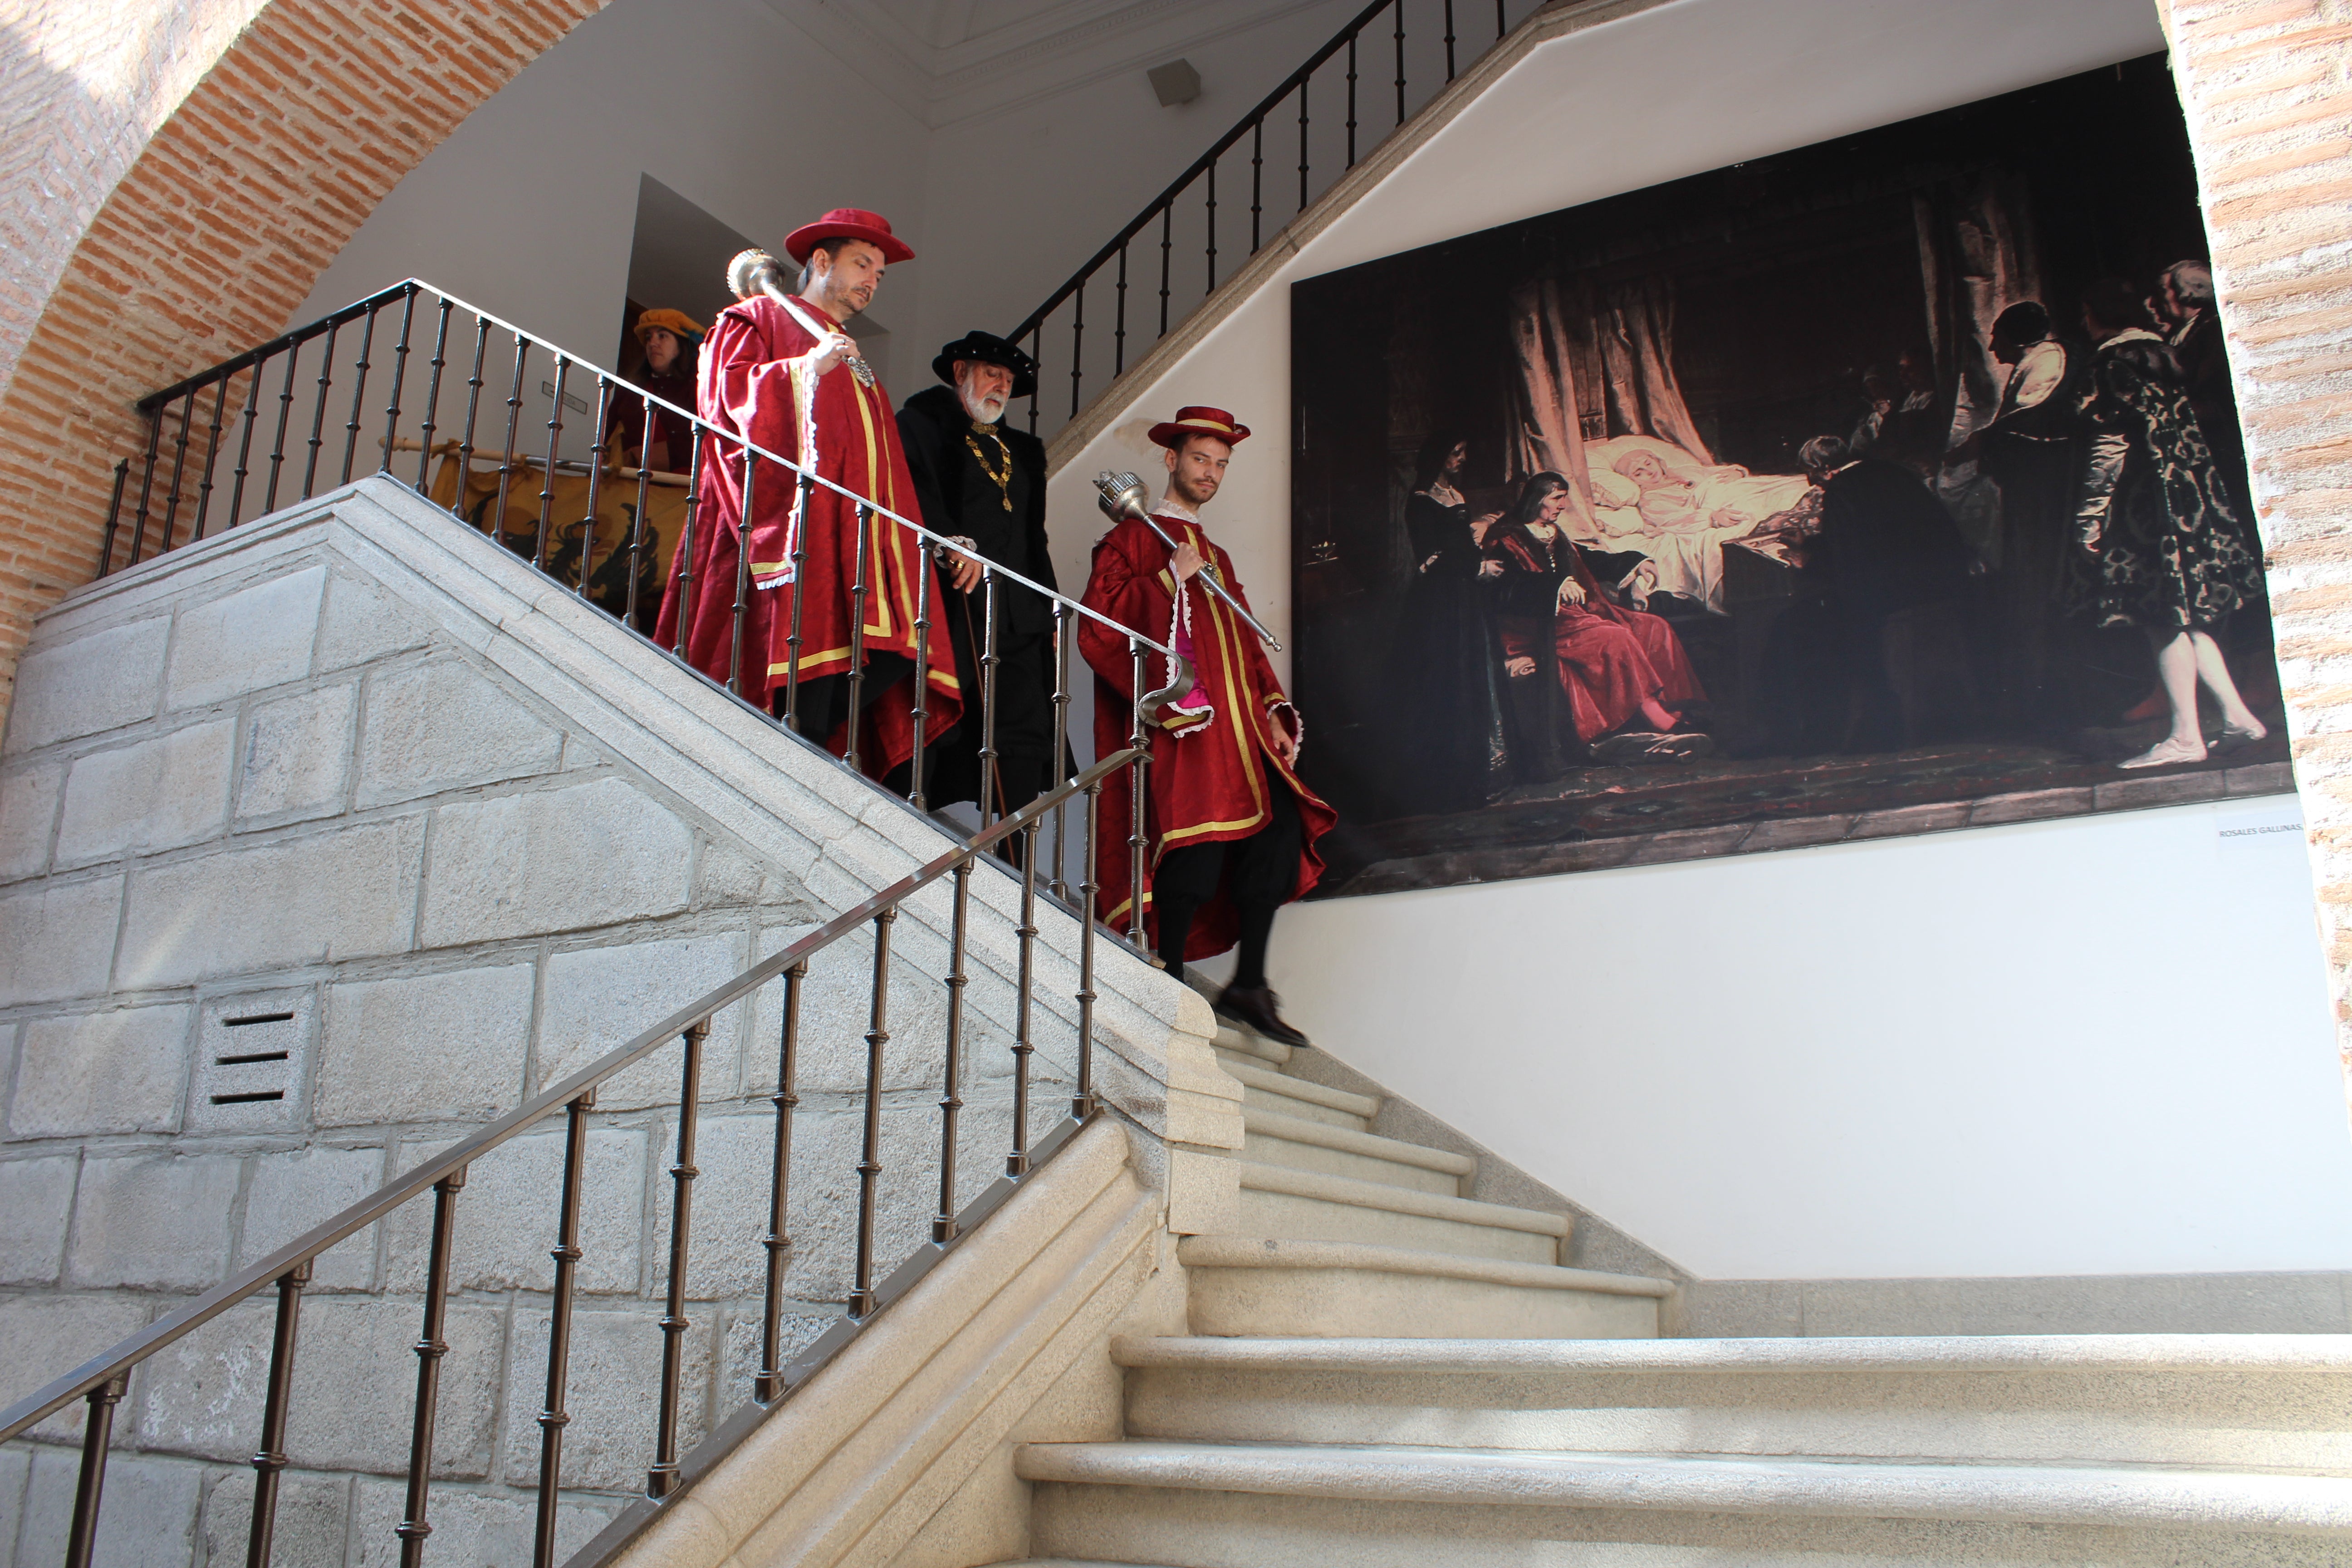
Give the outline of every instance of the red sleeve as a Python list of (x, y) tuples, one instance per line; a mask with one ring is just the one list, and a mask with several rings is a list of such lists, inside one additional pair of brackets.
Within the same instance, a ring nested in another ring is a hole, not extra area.
[[(1165, 638), (1165, 625), (1155, 635), (1152, 626), (1166, 620), (1165, 598), (1131, 554), (1134, 532), (1141, 526), (1129, 521), (1116, 527), (1096, 545), (1090, 576), (1081, 603), (1115, 622), (1159, 640)], [(1134, 697), (1132, 654), (1125, 637), (1090, 617), (1080, 621), (1079, 649), (1090, 667), (1118, 693), (1131, 700)]]
[(792, 460), (799, 458), (798, 416), (788, 358), (780, 357), (758, 324), (730, 311), (720, 314), (703, 353), (710, 366), (701, 389), (702, 417), (743, 435), (753, 444)]

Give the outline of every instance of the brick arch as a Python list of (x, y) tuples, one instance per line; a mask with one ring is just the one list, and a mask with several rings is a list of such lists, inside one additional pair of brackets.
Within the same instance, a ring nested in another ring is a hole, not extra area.
[[(607, 0), (265, 0), (223, 43), (180, 104), (152, 130), (82, 234), (37, 315), (0, 401), (0, 511), (9, 530), (0, 547), (0, 711), (4, 711), (33, 616), (93, 574), (114, 460), (137, 449), (143, 429), (131, 405), (139, 395), (282, 331), (326, 268), (391, 189), (475, 109)], [(66, 202), (18, 187), (15, 204), (62, 218)]]

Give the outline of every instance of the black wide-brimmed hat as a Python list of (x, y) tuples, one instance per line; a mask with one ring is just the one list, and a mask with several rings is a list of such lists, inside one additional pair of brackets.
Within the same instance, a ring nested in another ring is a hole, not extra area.
[(940, 380), (953, 384), (954, 365), (957, 361), (972, 361), (998, 365), (1013, 371), (1014, 379), (1011, 393), (1013, 397), (1028, 396), (1036, 390), (1036, 364), (1028, 353), (1012, 342), (985, 331), (972, 331), (944, 346), (931, 366)]

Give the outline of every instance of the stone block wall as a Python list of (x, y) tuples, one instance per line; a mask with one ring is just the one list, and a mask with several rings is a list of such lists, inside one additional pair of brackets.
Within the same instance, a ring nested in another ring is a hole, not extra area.
[[(948, 843), (910, 812), (772, 731), (397, 486), (370, 480), (307, 510), (156, 562), (68, 601), (36, 634), (0, 752), (0, 1404), (20, 1397), (692, 1001)], [(562, 1146), (560, 1117), (475, 1163), (459, 1198), (433, 1501), (436, 1559), (506, 1563), (528, 1556)], [(279, 1562), (385, 1562), (401, 1502), (431, 1213), (429, 1195), (323, 1254), (303, 1310)], [(588, 1144), (565, 1461), (567, 1550), (600, 1529), (650, 1462), (681, 1052), (672, 1044), (603, 1087)], [(220, 1317), (141, 1372), (119, 1412), (99, 1561), (146, 1564), (240, 1561), (274, 1297), (268, 1292)], [(744, 1400), (757, 1362), (782, 984), (717, 1017), (705, 1051), (688, 1296), (687, 1442)], [(803, 1343), (837, 1317), (851, 1283), (873, 941), (862, 931), (819, 956), (803, 995), (786, 1331)], [(944, 1020), (944, 889), (897, 921), (884, 1099), (879, 1273), (927, 1239), (936, 1191)], [(1002, 1173), (1010, 1137), (1011, 878), (977, 873), (958, 1203)], [(79, 1408), (0, 1455), (0, 1568), (62, 1553)], [(1106, 949), (1104, 1079), (1150, 1115), (1153, 1073), (1132, 1067), (1154, 1025), (1121, 984), (1176, 1015), (1178, 986)], [(1059, 1119), (1070, 1095), (1074, 923), (1055, 917), (1042, 952), (1034, 1131)], [(749, 736), (771, 748), (757, 802), (677, 745), (695, 735), (724, 759)]]

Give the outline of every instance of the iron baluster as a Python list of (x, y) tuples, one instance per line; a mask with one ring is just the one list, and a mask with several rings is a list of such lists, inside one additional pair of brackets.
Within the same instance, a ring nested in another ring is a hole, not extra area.
[(866, 1033), (867, 1057), (862, 1154), (858, 1164), (859, 1197), (854, 1286), (847, 1303), (848, 1315), (858, 1320), (869, 1316), (878, 1306), (873, 1286), (875, 1217), (880, 1173), (881, 1102), (885, 1049), (890, 1037), (887, 1029), (890, 930), (898, 915), (895, 906), (875, 915), (876, 937), (869, 1029)]
[(323, 443), (323, 421), (331, 384), (331, 371), (340, 321), (331, 319), (324, 343), (314, 401), (312, 426), (308, 440), (308, 451), (300, 500), (307, 500), (312, 495), (320, 452)]
[(66, 1557), (67, 1568), (89, 1568), (94, 1550), (114, 1407), (124, 1394), (127, 1378), (119, 1376), (88, 1394), (83, 1443)]
[(1506, 0), (1496, 0), (1496, 38), (1499, 43), (1507, 35), (1508, 30), (1506, 15)]
[[(429, 487), (433, 438), (437, 430), (437, 403), (446, 357), (448, 328), (454, 303), (445, 296), (438, 306), (434, 351), (429, 364), (430, 372), (425, 408), (420, 427), (418, 469), (415, 488), (419, 495), (426, 494)], [(462, 506), (462, 484), (457, 497)]]
[(505, 514), (511, 476), (516, 461), (522, 384), (530, 341), (518, 333), (516, 357), (508, 405), (509, 412), (499, 473), (499, 481), (494, 509), (488, 516), (488, 532), (503, 541)]
[(1076, 417), (1082, 403), (1084, 306), (1085, 289), (1082, 282), (1074, 298), (1074, 312), (1072, 327), (1072, 365), (1070, 375), (1072, 385), (1071, 419)]
[(415, 1349), (419, 1360), (411, 1448), (403, 1521), (395, 1531), (401, 1542), (401, 1568), (421, 1568), (426, 1538), (432, 1533), (427, 1510), (440, 1363), (447, 1349), (444, 1334), (453, 1237), (455, 1200), (466, 1179), (462, 1167), (435, 1184), (435, 1206), (422, 1332)]
[(262, 510), (265, 515), (274, 511), (290, 420), (291, 406), (294, 400), (293, 388), (301, 344), (297, 342), (288, 346), (286, 369), (278, 399), (279, 410), (270, 457), (269, 475)]
[(799, 731), (797, 696), (801, 677), (801, 652), (803, 646), (803, 618), (806, 553), (806, 536), (814, 489), (814, 478), (804, 472), (798, 477), (797, 489), (800, 523), (793, 531), (792, 595), (787, 638), (788, 658), (785, 713), (786, 728)]
[(594, 1109), (593, 1087), (568, 1103), (557, 1244), (550, 1253), (554, 1264), (546, 1381), (542, 1410), (536, 1419), (541, 1429), (533, 1559), (534, 1568), (552, 1568), (556, 1561), (557, 1507), (563, 1430), (570, 1421), (567, 1406), (569, 1357), (578, 1263), (583, 1255), (579, 1240), (588, 1114)]
[(236, 466), (233, 471), (234, 483), (228, 511), (228, 527), (236, 526), (240, 517), (243, 493), (249, 472), (249, 454), (257, 418), (265, 359), (257, 358), (251, 367), (247, 401), (243, 415)]
[(400, 411), (400, 403), (404, 379), (405, 362), (410, 351), (410, 339), (417, 286), (413, 282), (404, 286), (403, 315), (394, 351), (394, 369), (388, 405), (385, 411), (386, 424), (383, 444), (383, 453), (378, 472), (390, 473)]
[[(624, 622), (634, 629), (637, 628), (639, 585), (645, 554), (644, 533), (648, 505), (651, 436), (656, 417), (650, 394), (641, 394), (646, 437), (640, 452), (635, 510), (629, 532), (627, 580)], [(690, 437), (696, 435), (692, 426), (688, 426)], [(604, 428), (600, 418), (599, 431)]]
[(559, 457), (569, 359), (560, 353), (555, 355), (547, 456), (532, 560), (534, 567), (545, 571), (551, 523), (551, 506)]
[[(589, 451), (587, 509), (582, 540), (582, 552), (577, 593), (583, 600), (587, 597), (595, 542), (600, 521), (601, 479), (605, 465), (606, 449), (599, 440), (592, 442)], [(601, 436), (609, 416), (612, 390), (611, 380), (600, 373), (597, 376), (598, 395), (593, 428)], [(640, 473), (643, 462), (650, 458), (650, 440), (641, 456)], [(551, 489), (553, 469), (551, 462)]]
[(172, 546), (187, 453), (194, 393), (192, 389), (183, 400), (178, 416), (178, 429), (174, 443), (174, 465), (167, 492), (163, 531), (158, 554), (168, 552)]
[[(1057, 784), (1066, 780), (1068, 770), (1067, 728), (1070, 701), (1070, 612), (1068, 605), (1055, 605), (1055, 688), (1052, 699), (1055, 713), (1055, 734), (1052, 775)], [(1054, 871), (1050, 886), (1055, 897), (1066, 901), (1068, 895), (1066, 869), (1066, 801), (1057, 802), (1055, 808)], [(1091, 912), (1081, 914), (1081, 920), (1091, 920)]]
[(784, 1392), (782, 1361), (781, 1324), (785, 1254), (788, 1248), (788, 1194), (793, 1116), (797, 1104), (797, 1054), (802, 987), (808, 970), (804, 960), (787, 969), (781, 1033), (777, 1093), (771, 1097), (775, 1114), (769, 1225), (761, 1241), (767, 1258), (761, 1366), (754, 1382), (754, 1398), (762, 1405), (772, 1405)]
[(312, 1262), (306, 1258), (279, 1278), (275, 1327), (259, 1446), (251, 1462), (257, 1472), (249, 1528), (247, 1558), (247, 1568), (268, 1568), (271, 1559), (280, 1476), (289, 1460), (284, 1450), (301, 1293), (312, 1277)]
[(215, 396), (209, 423), (206, 454), (198, 489), (198, 504), (191, 538), (192, 542), (204, 539), (220, 442), (223, 419), (230, 376), (224, 374), (215, 384)]
[(1395, 54), (1396, 122), (1400, 127), (1406, 118), (1406, 80), (1404, 50), (1403, 0), (1394, 0), (1394, 34)]
[(929, 661), (931, 594), (935, 574), (934, 561), (926, 542), (917, 541), (917, 610), (915, 621), (915, 667), (913, 671), (911, 752), (909, 762), (909, 802), (919, 812), (926, 809), (926, 730), (930, 710), (929, 701)]
[(699, 479), (704, 453), (708, 443), (701, 426), (692, 427), (688, 478), (688, 495), (678, 539), (673, 552), (673, 577), (677, 584), (677, 613), (675, 627), (675, 651), (680, 658), (685, 658), (695, 608), (693, 552), (699, 498)]
[(1446, 81), (1450, 83), (1456, 76), (1454, 0), (1444, 0), (1444, 37), (1446, 68)]
[[(1144, 940), (1145, 854), (1147, 842), (1144, 826), (1148, 805), (1149, 756), (1138, 761), (1132, 777), (1133, 792), (1129, 843), (1130, 870), (1129, 940), (1139, 947)], [(1147, 689), (1147, 655), (1141, 638), (1129, 635), (1134, 702), (1129, 744), (1141, 751), (1147, 743), (1146, 722), (1141, 701)]]
[(141, 559), (149, 519), (152, 481), (159, 454), (163, 414), (159, 409), (149, 414), (150, 428), (138, 508), (134, 519), (134, 531), (128, 565), (135, 566)]
[(1217, 164), (1213, 162), (1207, 169), (1205, 201), (1206, 285), (1203, 294), (1213, 293), (1217, 282), (1216, 272), (1216, 183)]
[[(1346, 166), (1351, 168), (1356, 161), (1358, 117), (1357, 105), (1358, 65), (1358, 37), (1351, 33), (1348, 41)], [(1304, 173), (1302, 168), (1302, 205), (1305, 192)]]
[(452, 511), (463, 517), (473, 454), (479, 394), (486, 384), (483, 376), (489, 324), (486, 318), (478, 317), (477, 340), (469, 375), (466, 419), (457, 452), (457, 481), (452, 503)]
[[(1079, 923), (1080, 984), (1076, 994), (1078, 1046), (1077, 1074), (1071, 1113), (1082, 1120), (1092, 1114), (1091, 1060), (1093, 1039), (1093, 1011), (1097, 994), (1094, 985), (1095, 931), (1098, 894), (1097, 855), (1100, 780), (1086, 786), (1082, 879)], [(1143, 809), (1141, 796), (1134, 795), (1137, 811)]]
[(96, 576), (102, 577), (111, 573), (111, 555), (118, 529), (123, 492), (126, 487), (130, 458), (119, 459), (115, 468), (111, 497), (102, 539), (101, 554)]
[[(1042, 350), (1042, 320), (1032, 329), (1029, 353), (1034, 364), (1042, 372), (1043, 363), (1040, 356)], [(1028, 417), (1029, 432), (1035, 435), (1039, 416), (1039, 396), (1037, 388), (1033, 385)], [(1041, 375), (1032, 378), (1042, 381)]]
[[(752, 523), (757, 451), (747, 444), (744, 449), (743, 500), (738, 524), (735, 594), (732, 615), (728, 689), (740, 697), (743, 694), (742, 671), (745, 629), (751, 588), (750, 536)], [(797, 606), (798, 585), (795, 582), (795, 610)]]
[(1162, 205), (1163, 232), (1160, 243), (1161, 256), (1160, 300), (1159, 335), (1164, 337), (1169, 328), (1170, 271), (1172, 237), (1172, 206)]
[[(1308, 147), (1308, 81), (1303, 78), (1298, 84), (1299, 99), (1298, 126), (1299, 130), (1299, 186), (1298, 211), (1303, 212), (1308, 198), (1308, 172), (1309, 168)], [(1352, 121), (1352, 70), (1353, 39), (1351, 35), (1350, 41), (1351, 72), (1350, 108), (1349, 114)]]
[(967, 858), (954, 868), (950, 971), (944, 983), (949, 993), (945, 1037), (942, 1099), (939, 1101), (941, 1117), (941, 1155), (939, 1208), (931, 1226), (933, 1242), (944, 1246), (959, 1234), (956, 1200), (956, 1160), (961, 1070), (961, 1030), (965, 991), (968, 982), (965, 964), (968, 925), (969, 886), (973, 862)]
[(683, 1311), (689, 1251), (692, 1184), (699, 1173), (694, 1163), (701, 1054), (710, 1021), (705, 1017), (685, 1030), (681, 1096), (676, 1160), (669, 1169), (674, 1184), (666, 1308), (658, 1325), (664, 1337), (655, 1464), (649, 1468), (646, 1496), (657, 1501), (677, 1488), (680, 1479), (677, 1427), (683, 1381), (683, 1335), (690, 1325)]
[(1251, 251), (1253, 255), (1261, 247), (1262, 184), (1264, 155), (1264, 120), (1262, 116), (1254, 119), (1252, 123), (1253, 143), (1252, 163)]
[(1036, 823), (1034, 819), (1023, 826), (1023, 883), (1020, 923), (1016, 929), (1018, 946), (1018, 985), (1015, 1037), (1013, 1050), (1015, 1058), (1013, 1146), (1007, 1159), (1006, 1174), (1016, 1177), (1026, 1174), (1031, 1165), (1028, 1146), (1029, 1103), (1034, 963), (1036, 881), (1035, 849)]
[(993, 826), (993, 815), (1003, 809), (1002, 792), (996, 788), (999, 754), (995, 746), (995, 724), (998, 668), (1002, 663), (998, 642), (998, 584), (992, 565), (982, 564), (983, 618), (982, 668), (982, 721), (979, 753), (980, 775), (977, 804), (982, 828)]
[(1126, 304), (1128, 286), (1128, 248), (1123, 243), (1118, 249), (1118, 268), (1116, 284), (1114, 378), (1123, 373)]
[(346, 483), (350, 481), (355, 459), (357, 437), (359, 433), (366, 377), (371, 368), (372, 339), (379, 307), (371, 306), (364, 314), (362, 342), (356, 364), (352, 400), (346, 426), (346, 449), (338, 483)]
[(873, 538), (874, 516), (872, 508), (862, 501), (857, 505), (856, 538), (856, 562), (851, 594), (853, 613), (847, 675), (848, 710), (843, 762), (853, 773), (859, 770), (859, 745), (863, 702), (866, 626)]

